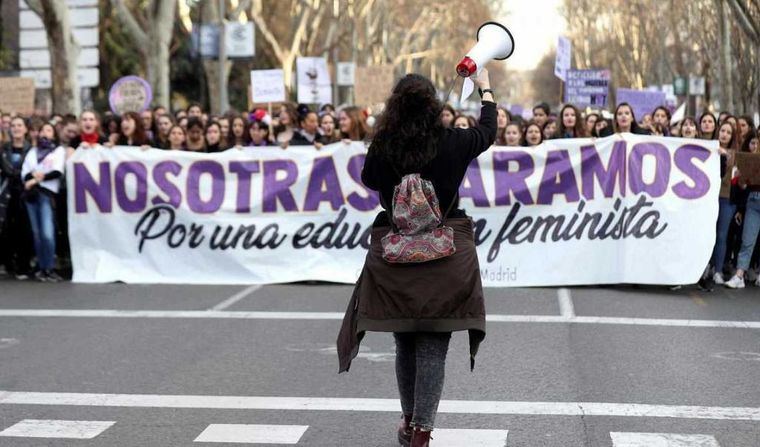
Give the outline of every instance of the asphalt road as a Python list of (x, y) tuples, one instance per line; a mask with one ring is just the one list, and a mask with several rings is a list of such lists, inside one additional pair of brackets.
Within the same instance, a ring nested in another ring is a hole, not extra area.
[[(337, 375), (336, 334), (352, 287), (308, 284), (259, 287), (53, 284), (0, 280), (0, 446), (177, 446), (210, 445), (395, 446), (394, 433), (398, 409), (392, 338), (389, 334), (369, 334), (349, 374)], [(446, 386), (432, 446), (628, 446), (760, 447), (760, 288), (702, 293), (691, 287), (675, 292), (662, 287), (622, 287), (547, 289), (486, 289), (489, 329), (473, 372), (469, 371), (466, 334), (455, 334), (448, 359)]]

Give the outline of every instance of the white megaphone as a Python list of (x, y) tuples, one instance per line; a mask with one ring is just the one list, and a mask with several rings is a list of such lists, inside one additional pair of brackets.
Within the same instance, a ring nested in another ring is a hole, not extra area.
[(474, 83), (468, 77), (478, 74), (486, 64), (488, 62), (493, 59), (498, 60), (502, 60), (506, 59), (512, 55), (514, 48), (514, 40), (509, 30), (503, 25), (496, 22), (486, 22), (478, 28), (477, 37), (478, 43), (473, 47), (459, 63), (456, 68), (458, 74), (465, 78), (461, 99), (462, 102), (471, 94), (474, 89)]

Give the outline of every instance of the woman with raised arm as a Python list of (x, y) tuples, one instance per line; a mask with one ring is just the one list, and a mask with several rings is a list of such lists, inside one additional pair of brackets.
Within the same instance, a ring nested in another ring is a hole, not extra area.
[(495, 141), (497, 122), (496, 106), (490, 87), (488, 72), (484, 69), (475, 81), (483, 99), (479, 124), (469, 129), (445, 128), (440, 117), (443, 107), (430, 80), (417, 74), (406, 75), (395, 86), (378, 121), (361, 176), (364, 185), (378, 192), (383, 209), (373, 223), (369, 253), (348, 307), (338, 340), (340, 371), (348, 371), (366, 331), (393, 332), (396, 345), (396, 375), (403, 414), (397, 432), (397, 439), (402, 446), (428, 447), (444, 382), (445, 364), (451, 332), (469, 330), (471, 368), (480, 343), (485, 336), (485, 311), (479, 266), (474, 241), (472, 220), (458, 206), (458, 190), (470, 162), (488, 149)]

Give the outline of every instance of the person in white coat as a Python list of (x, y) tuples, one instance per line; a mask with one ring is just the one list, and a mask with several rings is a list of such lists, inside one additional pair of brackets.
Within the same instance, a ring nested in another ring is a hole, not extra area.
[(38, 270), (35, 275), (41, 281), (57, 282), (62, 279), (54, 270), (56, 248), (55, 227), (55, 196), (59, 193), (65, 166), (66, 151), (63, 146), (58, 145), (54, 127), (46, 123), (41, 128), (38, 138), (37, 145), (30, 149), (22, 165), (21, 176), (24, 183), (24, 192), (22, 196), (29, 216), (33, 235)]

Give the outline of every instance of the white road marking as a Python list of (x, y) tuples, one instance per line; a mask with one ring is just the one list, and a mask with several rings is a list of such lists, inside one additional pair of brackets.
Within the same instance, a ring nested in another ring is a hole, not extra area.
[(638, 433), (612, 432), (610, 433), (614, 447), (721, 447), (713, 436), (698, 434), (679, 434), (657, 433)]
[(113, 421), (79, 421), (57, 420), (44, 420), (26, 419), (0, 432), (0, 437), (52, 438), (81, 439), (91, 439), (96, 437), (110, 427), (116, 423)]
[(263, 286), (260, 285), (252, 285), (235, 294), (221, 302), (209, 309), (209, 310), (214, 311), (220, 311), (225, 309), (231, 306), (249, 295)]
[[(138, 310), (106, 310), (16, 309), (0, 309), (0, 317), (56, 317), (79, 318), (135, 318), (158, 319), (235, 319), (260, 320), (343, 320), (344, 312), (289, 312), (267, 311), (210, 311)], [(760, 329), (760, 321), (701, 320), (681, 319), (666, 319), (619, 317), (581, 316), (572, 317), (545, 315), (512, 315), (497, 314), (487, 315), (486, 320), (493, 323), (559, 323), (652, 326), (702, 328)]]
[(561, 316), (566, 318), (571, 319), (575, 317), (574, 305), (571, 296), (569, 289), (565, 288), (559, 288), (557, 291), (558, 295), (559, 307)]
[(491, 430), (469, 429), (435, 429), (432, 434), (435, 446), (450, 447), (459, 447), (463, 446), (474, 447), (503, 447), (507, 446), (508, 430)]
[(711, 355), (711, 357), (716, 358), (727, 360), (752, 361), (760, 361), (760, 353), (750, 352), (722, 352)]
[[(0, 391), (0, 405), (9, 404), (65, 406), (124, 407), (175, 408), (198, 409), (343, 411), (390, 412), (400, 412), (399, 399), (295, 397), (176, 395), (63, 393)], [(466, 401), (462, 400), (442, 400), (439, 407), (439, 413), (568, 416), (609, 416), (760, 421), (760, 407), (720, 407), (677, 405), (656, 405), (632, 403), (564, 402)]]
[(2, 349), (10, 347), (15, 345), (19, 343), (19, 340), (14, 338), (0, 338), (0, 349)]
[(258, 425), (236, 424), (210, 424), (193, 442), (226, 443), (274, 444), (297, 444), (309, 426), (287, 425)]

